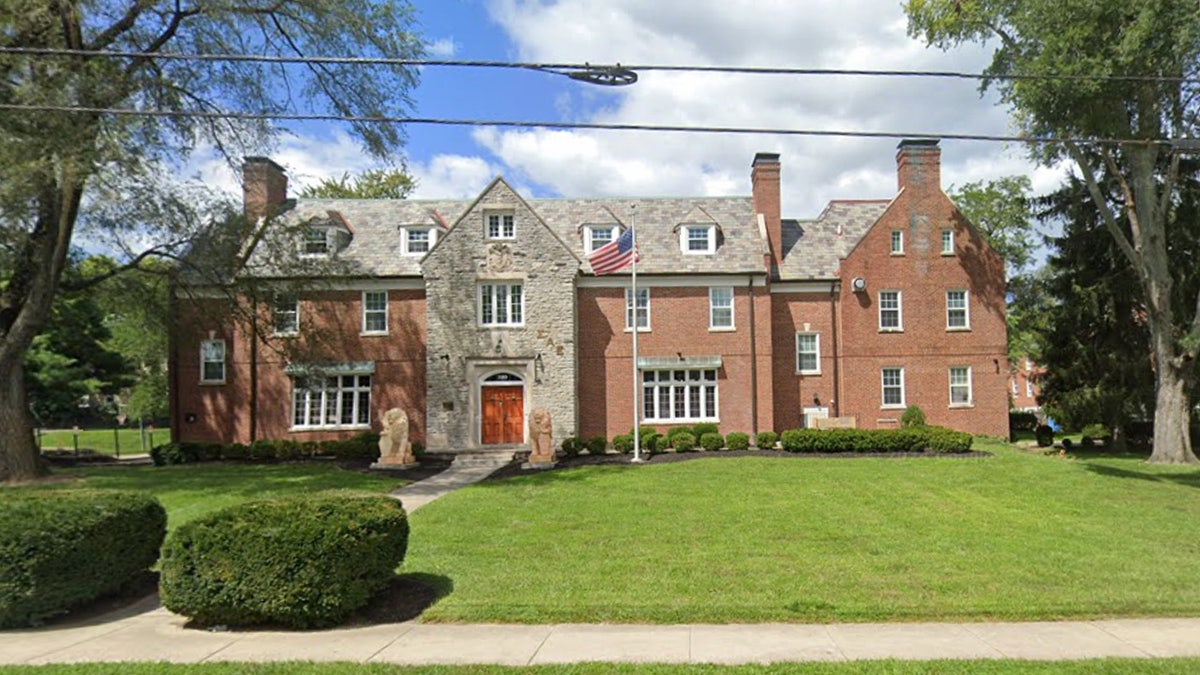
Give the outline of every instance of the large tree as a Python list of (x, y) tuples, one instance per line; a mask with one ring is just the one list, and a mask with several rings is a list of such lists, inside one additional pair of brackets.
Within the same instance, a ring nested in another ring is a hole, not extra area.
[[(944, 50), (966, 42), (988, 42), (996, 47), (984, 86), (996, 88), (1022, 131), (1032, 136), (1052, 136), (1061, 142), (1034, 147), (1034, 155), (1045, 162), (1072, 161), (1109, 235), (1133, 271), (1143, 295), (1156, 377), (1152, 463), (1196, 463), (1187, 430), (1190, 418), (1189, 391), (1196, 378), (1195, 360), (1200, 350), (1200, 296), (1182, 297), (1174, 278), (1169, 251), (1180, 230), (1198, 226), (1179, 217), (1177, 183), (1179, 158), (1170, 140), (1196, 136), (1198, 104), (1194, 80), (1200, 61), (1200, 5), (1193, 0), (1024, 0), (908, 0), (909, 32)], [(1110, 192), (1099, 181), (1099, 163), (1116, 184)], [(1118, 145), (1089, 142), (1102, 139), (1127, 139)]]
[[(345, 116), (397, 116), (407, 112), (417, 73), (402, 65), (231, 60), (168, 59), (155, 56), (163, 51), (184, 55), (233, 53), (283, 57), (346, 56), (412, 58), (421, 55), (421, 43), (412, 35), (412, 9), (406, 0), (161, 0), (9, 0), (0, 4), (0, 79), (0, 156), (0, 480), (28, 479), (40, 474), (24, 383), (23, 358), (46, 323), (77, 231), (117, 247), (132, 240), (158, 242), (148, 249), (125, 251), (121, 267), (135, 267), (149, 254), (178, 252), (192, 231), (205, 223), (199, 194), (180, 191), (171, 177), (195, 147), (212, 147), (235, 163), (243, 154), (267, 152), (275, 128), (267, 122), (221, 115), (230, 109), (265, 114), (314, 111)], [(394, 126), (356, 122), (350, 124), (368, 153), (384, 159), (401, 147), (402, 131)], [(136, 116), (111, 112), (120, 108), (159, 111), (202, 111), (216, 115)], [(68, 54), (17, 52), (12, 48), (74, 50)], [(101, 282), (101, 275), (71, 285), (77, 288)], [(94, 53), (99, 50), (133, 53), (124, 57)]]

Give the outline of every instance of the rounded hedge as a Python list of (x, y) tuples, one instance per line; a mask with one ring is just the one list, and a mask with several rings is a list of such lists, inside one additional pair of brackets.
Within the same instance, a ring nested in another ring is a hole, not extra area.
[(724, 447), (725, 443), (724, 437), (718, 433), (714, 432), (710, 432), (704, 434), (699, 437), (699, 445), (706, 451), (719, 451)]
[(616, 452), (623, 454), (627, 454), (632, 452), (634, 447), (634, 440), (632, 435), (628, 434), (621, 434), (613, 438), (613, 447)]
[(163, 550), (159, 591), (164, 607), (204, 624), (244, 625), (278, 623), (299, 629), (333, 626), (364, 605), (393, 578), (406, 553), (409, 529), (405, 512), (397, 500), (381, 495), (331, 491), (311, 495), (242, 503), (185, 524), (172, 533)]
[(590, 455), (601, 455), (606, 453), (606, 448), (608, 443), (607, 438), (600, 436), (589, 437), (585, 442), (585, 446)]
[(749, 435), (741, 432), (732, 432), (726, 436), (725, 442), (729, 450), (746, 450), (749, 446)]
[(37, 625), (47, 618), (118, 590), (155, 565), (166, 531), (166, 512), (154, 497), (142, 492), (83, 490), (43, 491), (12, 490), (0, 492), (0, 629)]
[(901, 427), (906, 428), (926, 426), (926, 419), (923, 411), (919, 406), (913, 405), (909, 405), (905, 410), (901, 418)]
[(969, 434), (935, 426), (923, 426), (900, 429), (829, 429), (825, 430), (809, 429), (794, 429), (783, 432), (780, 442), (783, 449), (792, 452), (834, 453), (853, 452), (877, 452), (892, 453), (915, 452), (965, 452), (969, 450), (973, 440)]
[(695, 450), (696, 444), (696, 439), (692, 433), (685, 431), (675, 434), (671, 439), (671, 447), (677, 452), (690, 452)]
[(774, 450), (779, 437), (777, 433), (773, 431), (764, 431), (758, 433), (756, 437), (756, 446), (760, 449)]
[(571, 436), (563, 439), (561, 446), (561, 449), (564, 454), (569, 457), (578, 456), (583, 448), (582, 442), (579, 438)]
[(1053, 445), (1054, 437), (1054, 430), (1049, 426), (1044, 424), (1038, 426), (1035, 431), (1035, 436), (1037, 447), (1049, 447)]

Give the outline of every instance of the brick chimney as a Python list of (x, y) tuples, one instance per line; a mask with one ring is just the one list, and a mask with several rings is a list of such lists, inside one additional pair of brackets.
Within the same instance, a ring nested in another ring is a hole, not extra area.
[(261, 218), (268, 218), (274, 215), (280, 206), (287, 198), (287, 177), (284, 169), (267, 157), (245, 157), (243, 165), (243, 204), (244, 214), (248, 223), (253, 224)]
[(776, 153), (760, 153), (756, 154), (752, 164), (751, 180), (752, 184), (753, 206), (755, 213), (762, 215), (765, 223), (772, 261), (776, 267), (780, 264), (782, 256), (781, 196), (780, 179), (781, 172), (780, 155)]
[(896, 159), (897, 165), (898, 189), (907, 189), (911, 191), (941, 191), (940, 168), (940, 150), (937, 139), (906, 139), (899, 143)]

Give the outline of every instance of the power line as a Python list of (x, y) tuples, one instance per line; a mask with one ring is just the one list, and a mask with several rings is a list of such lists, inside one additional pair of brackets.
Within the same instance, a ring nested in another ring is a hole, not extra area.
[(35, 47), (0, 47), (0, 53), (37, 56), (71, 56), (171, 60), (246, 62), (291, 64), (370, 65), (436, 67), (463, 67), (534, 70), (566, 75), (571, 73), (613, 70), (778, 75), (944, 78), (977, 80), (1044, 80), (1100, 82), (1104, 81), (1200, 84), (1200, 78), (1177, 76), (1139, 75), (1015, 74), (994, 75), (961, 71), (841, 69), (778, 67), (638, 64), (597, 65), (588, 63), (556, 63), (374, 57), (297, 56), (237, 54), (197, 54), (108, 50), (85, 50)]
[(490, 120), (396, 116), (360, 116), (319, 113), (307, 114), (278, 112), (202, 111), (187, 111), (0, 103), (0, 110), (116, 115), (138, 117), (188, 117), (204, 119), (307, 121), (333, 121), (376, 124), (395, 124), (583, 130), (640, 131), (720, 134), (866, 138), (1007, 142), (1044, 145), (1053, 145), (1069, 143), (1099, 145), (1170, 145), (1173, 141), (1164, 138), (1144, 139), (996, 135), (980, 134), (808, 129), (757, 127), (697, 126), (543, 121)]

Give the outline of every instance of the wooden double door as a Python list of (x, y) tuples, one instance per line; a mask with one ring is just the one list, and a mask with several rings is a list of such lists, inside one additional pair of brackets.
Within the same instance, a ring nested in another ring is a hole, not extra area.
[(524, 443), (524, 386), (518, 385), (481, 386), (482, 423), (481, 443), (485, 445), (496, 445), (519, 444)]

